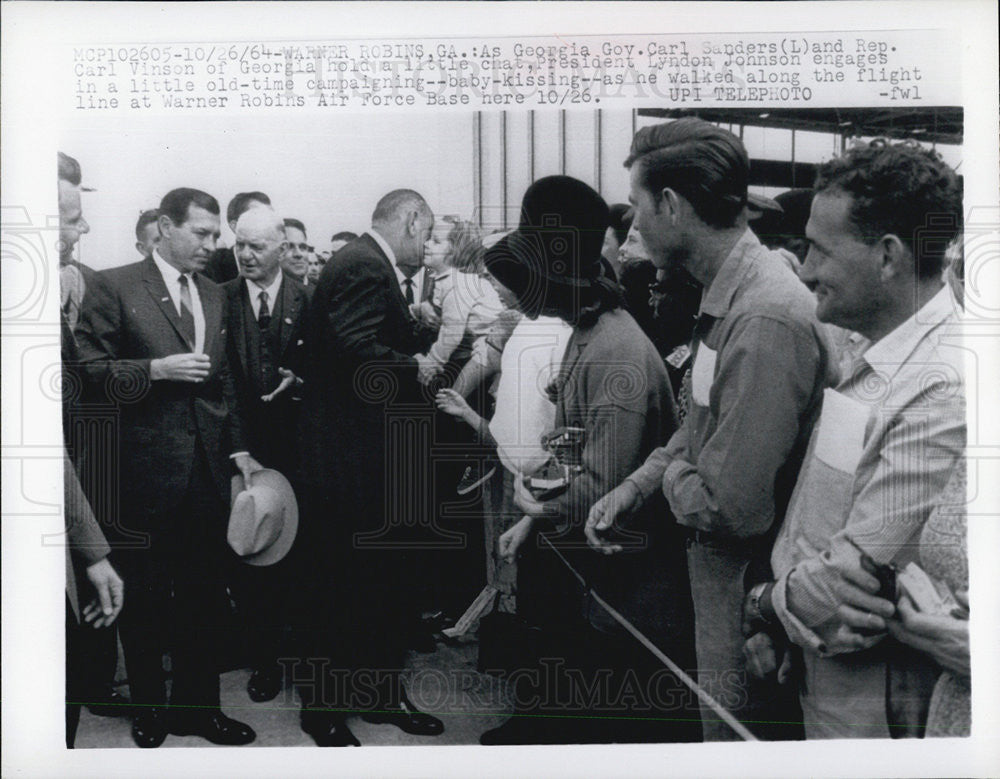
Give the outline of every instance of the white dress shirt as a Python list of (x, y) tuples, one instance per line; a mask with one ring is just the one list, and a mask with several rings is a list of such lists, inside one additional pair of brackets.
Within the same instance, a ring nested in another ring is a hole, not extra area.
[[(180, 285), (179, 279), (181, 272), (164, 260), (155, 248), (152, 255), (155, 264), (161, 275), (178, 315), (181, 313)], [(188, 278), (188, 286), (191, 298), (195, 332), (195, 343), (193, 351), (197, 353), (203, 353), (205, 340), (206, 325), (197, 285), (194, 281), (192, 274), (185, 274)]]
[[(373, 230), (368, 233), (376, 242), (386, 255), (392, 265), (397, 277), (400, 288), (405, 298), (406, 289), (404, 282), (407, 277), (397, 265), (395, 255), (390, 246), (380, 234)], [(426, 269), (422, 268), (411, 277), (414, 301), (418, 303), (422, 300), (422, 296)]]
[(279, 267), (276, 277), (268, 287), (262, 287), (256, 282), (244, 278), (244, 283), (246, 287), (255, 319), (259, 319), (260, 299), (260, 294), (262, 291), (267, 292), (268, 306), (269, 312), (273, 316), (277, 298), (279, 293), (283, 277), (282, 272)]

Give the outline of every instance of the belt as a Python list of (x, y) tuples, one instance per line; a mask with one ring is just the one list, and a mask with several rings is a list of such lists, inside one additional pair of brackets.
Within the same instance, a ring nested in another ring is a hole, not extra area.
[(768, 536), (758, 536), (743, 538), (681, 526), (685, 537), (688, 542), (706, 546), (710, 546), (745, 555), (750, 557), (770, 546), (773, 542)]

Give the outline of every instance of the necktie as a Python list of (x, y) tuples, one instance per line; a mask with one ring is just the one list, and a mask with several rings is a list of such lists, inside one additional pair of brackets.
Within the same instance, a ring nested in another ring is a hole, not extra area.
[(189, 347), (193, 350), (195, 343), (195, 327), (193, 313), (193, 305), (189, 287), (189, 283), (187, 275), (183, 274), (179, 276), (180, 292), (180, 317), (181, 331), (188, 342)]
[(266, 290), (262, 290), (259, 294), (259, 300), (260, 302), (257, 321), (260, 329), (265, 331), (269, 326), (271, 317), (268, 305), (268, 294)]
[(405, 289), (404, 295), (406, 301), (408, 305), (415, 302), (413, 287), (413, 282), (411, 278), (406, 278), (403, 282)]

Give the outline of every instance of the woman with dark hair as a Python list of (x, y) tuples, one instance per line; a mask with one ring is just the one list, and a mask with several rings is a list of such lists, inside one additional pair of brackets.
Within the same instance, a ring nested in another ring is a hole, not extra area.
[(605, 233), (604, 240), (601, 250), (601, 255), (614, 272), (614, 278), (618, 281), (621, 277), (621, 251), (626, 239), (632, 219), (631, 207), (627, 204), (619, 203), (609, 206), (610, 223)]
[[(630, 314), (625, 311), (620, 287), (603, 274), (600, 251), (609, 222), (608, 206), (589, 186), (570, 177), (554, 176), (538, 180), (524, 195), (520, 227), (485, 254), (488, 271), (515, 294), (526, 316), (553, 315), (573, 327), (558, 374), (547, 390), (557, 406), (552, 441), (571, 442), (567, 456), (555, 456), (568, 475), (564, 490), (533, 491), (524, 479), (515, 483), (515, 500), (526, 516), (500, 537), (500, 552), (511, 558), (520, 553), (518, 611), (530, 622), (543, 628), (539, 656), (564, 658), (569, 673), (550, 680), (559, 699), (539, 702), (542, 714), (558, 706), (560, 717), (515, 718), (480, 739), (484, 744), (625, 741), (670, 741), (698, 739), (698, 728), (655, 721), (666, 705), (674, 706), (671, 717), (682, 722), (675, 705), (683, 687), (660, 666), (591, 595), (591, 589), (683, 666), (690, 666), (693, 656), (691, 609), (683, 547), (663, 503), (651, 500), (618, 539), (628, 554), (604, 557), (587, 549), (582, 531), (590, 505), (673, 433), (677, 425), (674, 403), (663, 361)], [(670, 699), (625, 700), (615, 692), (631, 674), (645, 691), (655, 689)], [(609, 693), (598, 697), (585, 694), (580, 685)], [(612, 684), (599, 684), (610, 668)], [(658, 684), (644, 684), (658, 674)]]

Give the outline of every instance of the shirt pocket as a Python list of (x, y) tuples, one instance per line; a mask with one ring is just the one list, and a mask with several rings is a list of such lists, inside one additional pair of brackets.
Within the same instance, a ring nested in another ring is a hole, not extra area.
[(709, 404), (709, 398), (714, 379), (715, 368), (717, 359), (717, 352), (709, 348), (704, 344), (699, 344), (692, 371), (691, 382), (691, 395), (693, 403), (706, 408)]
[(853, 475), (856, 470), (864, 448), (865, 431), (870, 413), (870, 407), (828, 387), (825, 391), (814, 453), (817, 458), (834, 470)]

